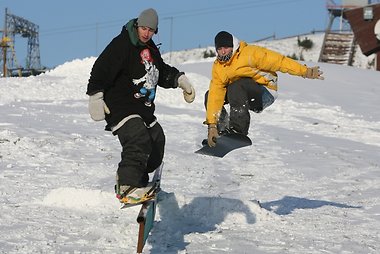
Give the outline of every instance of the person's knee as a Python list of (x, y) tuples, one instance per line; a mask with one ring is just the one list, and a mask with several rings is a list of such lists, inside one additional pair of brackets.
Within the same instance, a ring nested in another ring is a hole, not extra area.
[(152, 143), (152, 150), (148, 160), (147, 167), (148, 174), (154, 171), (162, 162), (164, 156), (165, 142), (165, 137), (164, 132), (162, 128), (159, 123), (157, 123), (150, 129), (149, 130), (150, 134)]
[(252, 84), (256, 84), (256, 82), (251, 78), (240, 78), (233, 82), (229, 85), (229, 88), (236, 89), (240, 89), (248, 85), (249, 86), (254, 85)]
[(165, 135), (162, 126), (157, 122), (153, 127), (149, 129), (149, 133), (152, 139), (152, 142), (155, 143), (160, 143), (164, 145), (165, 143)]

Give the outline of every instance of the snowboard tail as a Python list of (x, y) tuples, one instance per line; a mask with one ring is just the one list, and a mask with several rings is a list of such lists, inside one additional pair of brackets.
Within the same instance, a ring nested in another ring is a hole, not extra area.
[(202, 141), (202, 145), (203, 147), (196, 151), (194, 152), (196, 153), (211, 156), (222, 158), (223, 157), (230, 152), (236, 149), (252, 145), (252, 141), (251, 140), (248, 136), (238, 133), (228, 133), (217, 138), (215, 147), (209, 147), (207, 143), (207, 139), (206, 139)]

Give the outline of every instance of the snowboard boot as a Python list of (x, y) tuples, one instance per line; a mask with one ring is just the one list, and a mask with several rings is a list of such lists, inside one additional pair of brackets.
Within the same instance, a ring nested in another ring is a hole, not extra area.
[(227, 112), (223, 106), (222, 111), (218, 120), (217, 126), (218, 134), (221, 135), (225, 130), (229, 128), (229, 116)]
[(122, 196), (128, 195), (128, 193), (130, 193), (134, 191), (134, 190), (138, 188), (126, 185), (119, 185), (118, 182), (115, 186), (115, 190), (116, 196), (119, 200), (123, 197)]
[(245, 134), (242, 133), (238, 131), (232, 127), (230, 127), (223, 130), (223, 131), (218, 134), (221, 136), (228, 134), (233, 134), (233, 133), (245, 135)]
[(119, 199), (120, 203), (138, 203), (143, 202), (149, 199), (154, 195), (155, 191), (155, 186), (153, 183), (149, 183), (146, 187), (140, 187), (140, 188), (127, 185), (119, 185), (118, 182), (115, 186), (116, 197)]
[(118, 174), (116, 172), (116, 179), (115, 190), (116, 196), (120, 201), (121, 203), (121, 199), (130, 193), (134, 192), (137, 188), (132, 186), (124, 185), (120, 185), (119, 180)]

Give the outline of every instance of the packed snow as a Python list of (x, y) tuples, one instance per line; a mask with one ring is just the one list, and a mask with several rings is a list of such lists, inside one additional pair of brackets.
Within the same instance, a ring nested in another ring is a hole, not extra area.
[[(197, 99), (191, 104), (185, 103), (180, 89), (158, 89), (156, 116), (164, 129), (167, 140), (161, 193), (155, 223), (144, 249), (145, 253), (380, 253), (380, 72), (359, 68), (318, 63), (324, 72), (325, 80), (310, 80), (279, 73), (279, 99), (261, 114), (252, 113), (249, 135), (253, 142), (252, 146), (235, 150), (221, 159), (195, 154), (207, 132), (203, 123), (205, 115), (203, 99), (209, 84), (212, 59), (193, 58), (190, 62), (177, 61), (175, 65), (186, 73), (196, 89)], [(93, 122), (88, 115), (88, 97), (85, 93), (90, 71), (95, 59), (91, 57), (68, 62), (40, 76), (24, 78), (0, 78), (0, 253), (132, 253), (136, 251), (138, 225), (136, 221), (139, 206), (122, 210), (114, 194), (115, 174), (120, 157), (120, 145), (116, 137), (104, 130), (105, 122)], [(311, 59), (305, 59), (309, 65), (315, 65)]]

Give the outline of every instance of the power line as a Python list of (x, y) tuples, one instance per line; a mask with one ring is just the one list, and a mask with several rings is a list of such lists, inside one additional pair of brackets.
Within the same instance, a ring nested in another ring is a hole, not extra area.
[[(216, 6), (205, 8), (194, 9), (161, 14), (161, 20), (171, 20), (174, 18), (179, 18), (205, 15), (226, 12), (236, 11), (244, 9), (259, 8), (277, 5), (289, 4), (304, 1), (300, 0), (266, 0), (268, 1), (256, 0), (258, 1), (253, 1), (230, 4), (225, 5), (221, 6)], [(116, 20), (89, 24), (49, 29), (40, 31), (40, 36), (48, 36), (60, 34), (64, 34), (80, 32), (103, 29), (112, 27), (116, 27), (120, 26), (120, 23), (125, 22), (125, 19)]]
[(177, 11), (173, 14), (170, 13), (168, 14), (163, 13), (163, 16), (168, 15), (166, 16), (171, 16), (175, 18), (189, 16), (195, 16), (204, 15), (212, 13), (217, 13), (229, 11), (235, 11), (244, 9), (248, 9), (258, 7), (272, 6), (275, 5), (291, 3), (296, 2), (304, 2), (301, 0), (268, 0), (266, 1), (258, 0), (256, 1), (251, 1), (247, 2), (237, 3), (221, 6), (216, 6), (205, 8), (196, 9), (183, 11)]
[(47, 30), (43, 30), (40, 34), (42, 36), (46, 36), (59, 34), (63, 34), (79, 32), (87, 31), (91, 30), (102, 29), (111, 27), (120, 26), (120, 24), (121, 20), (116, 20), (114, 21), (110, 21), (99, 23), (86, 24), (82, 25), (63, 27), (59, 28), (55, 28)]

